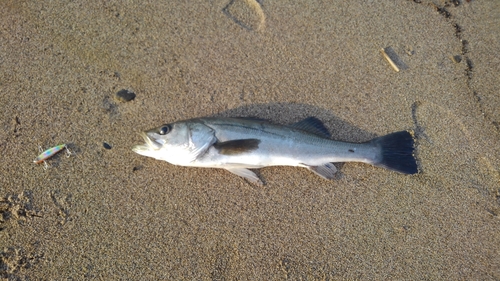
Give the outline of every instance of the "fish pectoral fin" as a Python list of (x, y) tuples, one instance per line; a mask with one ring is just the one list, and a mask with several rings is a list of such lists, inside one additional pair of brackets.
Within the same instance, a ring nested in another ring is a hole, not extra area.
[(309, 117), (307, 118), (302, 120), (296, 123), (289, 125), (290, 127), (318, 135), (319, 136), (326, 138), (331, 138), (330, 133), (323, 123), (323, 122), (318, 119), (315, 117)]
[(311, 166), (303, 164), (304, 166), (316, 174), (323, 178), (328, 179), (333, 179), (335, 174), (337, 171), (336, 167), (331, 163), (327, 163), (317, 166)]
[(263, 182), (259, 179), (255, 173), (247, 169), (243, 168), (224, 168), (228, 171), (234, 174), (244, 178), (253, 183), (260, 184), (258, 185), (263, 185)]
[(233, 140), (222, 142), (218, 142), (213, 145), (218, 151), (220, 154), (227, 155), (236, 155), (241, 154), (246, 152), (250, 152), (258, 148), (261, 141), (258, 139), (240, 139), (238, 140)]

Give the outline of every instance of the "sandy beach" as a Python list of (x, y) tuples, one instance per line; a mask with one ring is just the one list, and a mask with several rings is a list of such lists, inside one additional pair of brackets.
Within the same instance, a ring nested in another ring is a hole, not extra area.
[[(5, 1), (0, 2), (0, 277), (4, 280), (500, 280), (500, 1), (433, 0), (409, 1), (302, 1), (232, 0), (185, 2), (146, 0), (136, 4), (132, 1)], [(139, 155), (130, 148), (143, 142), (139, 132), (170, 122), (202, 116), (254, 116), (287, 125), (312, 115), (323, 121), (335, 140), (361, 142), (396, 131), (413, 130), (420, 173), (409, 176), (360, 163), (337, 163), (338, 173), (335, 180), (327, 181), (300, 167), (268, 167), (256, 171), (266, 186), (257, 186), (224, 170), (182, 167)], [(69, 158), (62, 151), (47, 161), (48, 168), (33, 162), (40, 150), (66, 143), (72, 154)], [(118, 101), (114, 95), (122, 89), (135, 93), (133, 101)], [(380, 50), (386, 52), (399, 72), (385, 59)]]

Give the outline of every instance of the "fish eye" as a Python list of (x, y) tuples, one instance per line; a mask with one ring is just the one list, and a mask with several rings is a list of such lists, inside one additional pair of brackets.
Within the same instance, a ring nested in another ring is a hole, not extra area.
[(165, 125), (161, 127), (158, 132), (161, 135), (165, 135), (169, 133), (171, 129), (171, 126), (169, 125)]

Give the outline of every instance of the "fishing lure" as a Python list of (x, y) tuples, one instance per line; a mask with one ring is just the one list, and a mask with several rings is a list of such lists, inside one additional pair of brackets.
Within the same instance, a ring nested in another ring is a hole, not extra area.
[(66, 145), (67, 144), (61, 144), (46, 150), (41, 153), (33, 162), (37, 164), (42, 163), (42, 161), (45, 165), (45, 167), (47, 167), (47, 163), (44, 161), (46, 160), (58, 153), (60, 151), (64, 149), (66, 149), (67, 153), (67, 157), (69, 157), (71, 154), (68, 149)]

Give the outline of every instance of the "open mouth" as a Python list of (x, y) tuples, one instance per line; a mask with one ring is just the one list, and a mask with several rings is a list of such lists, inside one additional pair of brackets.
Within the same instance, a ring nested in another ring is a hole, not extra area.
[(163, 145), (152, 139), (145, 133), (141, 133), (140, 135), (142, 136), (145, 142), (145, 144), (143, 145), (136, 145), (133, 149), (134, 151), (147, 150), (157, 150), (161, 149), (162, 146)]

